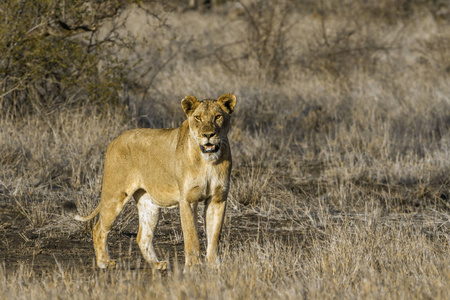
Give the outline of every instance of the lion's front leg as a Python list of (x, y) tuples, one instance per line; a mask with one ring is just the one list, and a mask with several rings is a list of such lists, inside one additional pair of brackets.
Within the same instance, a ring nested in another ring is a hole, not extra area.
[(195, 224), (196, 220), (194, 220), (194, 214), (194, 210), (196, 210), (196, 206), (191, 206), (186, 200), (182, 200), (179, 205), (180, 209), (180, 213), (182, 229), (183, 233), (185, 250), (185, 268), (188, 268), (193, 265), (198, 263), (200, 250), (199, 241)]
[(205, 209), (205, 226), (207, 237), (207, 253), (206, 258), (209, 264), (219, 263), (218, 256), (218, 244), (222, 227), (225, 212), (226, 204), (226, 197), (220, 197), (214, 196), (206, 202)]

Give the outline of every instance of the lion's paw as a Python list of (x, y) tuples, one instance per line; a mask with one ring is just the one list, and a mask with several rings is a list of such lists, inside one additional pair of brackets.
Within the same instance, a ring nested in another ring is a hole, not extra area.
[(154, 263), (153, 267), (156, 269), (161, 271), (166, 270), (169, 268), (169, 263), (166, 261), (162, 261)]
[(117, 265), (115, 261), (113, 260), (109, 260), (105, 262), (102, 262), (98, 261), (97, 264), (99, 268), (104, 269), (112, 269), (116, 268)]

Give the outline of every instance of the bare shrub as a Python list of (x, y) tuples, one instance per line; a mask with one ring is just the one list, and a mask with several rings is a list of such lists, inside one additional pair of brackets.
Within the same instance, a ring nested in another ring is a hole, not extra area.
[[(363, 12), (367, 9), (358, 2), (353, 2), (340, 9), (338, 15), (330, 14), (329, 7), (328, 9), (324, 3), (324, 7), (319, 7), (317, 15), (320, 21), (320, 25), (316, 30), (315, 38), (308, 42), (308, 52), (304, 53), (300, 56), (298, 61), (303, 68), (309, 69), (314, 72), (329, 72), (335, 76), (348, 76), (349, 73), (355, 71), (372, 73), (377, 71), (379, 57), (389, 57), (390, 53), (400, 47), (401, 41), (399, 33), (401, 32), (401, 26), (395, 25), (384, 25), (392, 27), (386, 29), (390, 31), (397, 31), (397, 35), (386, 37), (378, 24), (378, 19), (368, 18)], [(335, 22), (337, 16), (341, 20), (346, 20), (343, 22)]]
[(246, 56), (257, 61), (259, 67), (268, 80), (275, 82), (282, 80), (283, 71), (288, 67), (290, 54), (288, 35), (292, 25), (292, 21), (289, 17), (289, 13), (292, 8), (292, 1), (257, 1), (252, 3), (248, 6), (241, 2), (239, 3), (244, 7), (247, 24), (247, 35), (245, 39)]

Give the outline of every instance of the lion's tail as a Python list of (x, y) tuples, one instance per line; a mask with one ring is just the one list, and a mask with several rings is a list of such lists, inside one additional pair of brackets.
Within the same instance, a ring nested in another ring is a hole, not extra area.
[(68, 201), (63, 204), (64, 213), (65, 212), (72, 216), (75, 220), (82, 221), (88, 221), (95, 217), (100, 211), (100, 205), (97, 206), (92, 213), (85, 217), (83, 217), (78, 214), (77, 213), (77, 208), (75, 203), (70, 201)]

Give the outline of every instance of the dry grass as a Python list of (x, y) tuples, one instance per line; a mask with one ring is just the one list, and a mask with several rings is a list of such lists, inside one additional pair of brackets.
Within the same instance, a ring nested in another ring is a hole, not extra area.
[[(262, 230), (259, 242), (247, 242), (229, 249), (225, 246), (223, 264), (220, 269), (210, 269), (205, 266), (186, 274), (181, 274), (178, 269), (163, 276), (133, 262), (123, 262), (124, 267), (113, 271), (101, 271), (89, 268), (70, 268), (55, 259), (55, 267), (40, 274), (33, 271), (31, 267), (23, 265), (14, 272), (7, 272), (4, 267), (0, 268), (3, 279), (0, 283), (0, 296), (5, 299), (46, 298), (104, 299), (108, 298), (121, 299), (184, 299), (188, 298), (203, 299), (220, 299), (279, 298), (283, 299), (316, 298), (320, 299), (329, 298), (421, 298), (446, 299), (450, 272), (448, 261), (448, 249), (442, 249), (440, 245), (443, 241), (435, 240), (421, 232), (423, 224), (415, 224), (406, 216), (391, 221), (375, 215), (348, 216), (336, 219), (327, 214), (322, 221), (328, 222), (321, 233), (311, 228), (303, 233), (310, 239), (308, 245), (292, 233), (285, 242)], [(225, 245), (230, 241), (225, 237)]]
[[(226, 16), (222, 10), (213, 13), (183, 12), (164, 13), (168, 26), (155, 31), (143, 12), (134, 14), (123, 32), (139, 35), (136, 60), (143, 60), (130, 76), (130, 85), (124, 90), (123, 98), (129, 105), (128, 118), (120, 112), (99, 114), (87, 104), (75, 109), (60, 108), (19, 119), (0, 118), (0, 200), (5, 203), (5, 217), (0, 224), (0, 262), (5, 254), (4, 265), (0, 269), (0, 298), (11, 299), (36, 298), (117, 299), (131, 298), (186, 299), (239, 299), (360, 298), (447, 299), (450, 288), (450, 24), (436, 14), (436, 10), (417, 6), (406, 10), (396, 1), (398, 15), (386, 12), (386, 6), (373, 2), (371, 10), (359, 2), (341, 9), (331, 4), (308, 7), (281, 0), (258, 8), (258, 1), (243, 1), (248, 14)], [(174, 262), (174, 271), (161, 274), (152, 272), (143, 264), (132, 240), (112, 237), (137, 231), (135, 206), (131, 205), (117, 222), (111, 238), (121, 246), (113, 247), (112, 256), (119, 257), (121, 268), (113, 271), (100, 271), (91, 267), (93, 255), (89, 231), (93, 223), (80, 224), (61, 214), (61, 203), (74, 199), (83, 215), (97, 205), (100, 193), (103, 157), (108, 143), (122, 131), (138, 126), (162, 127), (176, 126), (184, 119), (179, 101), (185, 94), (193, 94), (201, 98), (216, 97), (225, 92), (234, 92), (239, 99), (230, 138), (233, 154), (232, 185), (221, 248), (223, 262), (219, 270), (200, 265), (198, 269), (183, 275), (177, 265), (182, 263), (180, 227), (176, 211), (166, 211), (161, 221), (163, 235), (156, 238), (156, 248)], [(25, 255), (11, 266), (9, 253), (17, 247), (7, 233), (14, 229), (33, 250), (33, 265)], [(48, 248), (50, 239), (69, 241), (79, 237), (81, 255), (58, 256), (58, 248)], [(53, 257), (48, 268), (39, 266), (39, 254), (46, 253)], [(10, 210), (25, 220), (16, 228)]]

